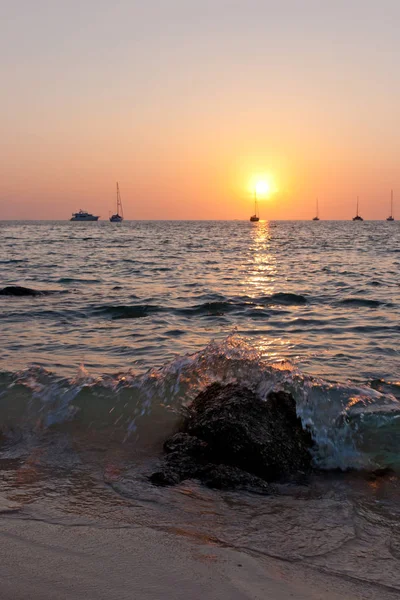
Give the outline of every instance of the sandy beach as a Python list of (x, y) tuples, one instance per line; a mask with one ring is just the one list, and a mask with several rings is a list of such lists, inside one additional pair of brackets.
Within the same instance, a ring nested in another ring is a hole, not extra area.
[(191, 539), (152, 528), (120, 524), (111, 525), (92, 520), (57, 519), (51, 522), (11, 510), (3, 511), (0, 527), (1, 547), (0, 575), (2, 600), (76, 600), (80, 599), (109, 600), (141, 599), (146, 600), (172, 599), (176, 600), (191, 599), (261, 600), (316, 599), (342, 600), (347, 599), (392, 598), (399, 597), (383, 587), (367, 585), (326, 574), (291, 563), (258, 556), (234, 549), (215, 546), (199, 539)]

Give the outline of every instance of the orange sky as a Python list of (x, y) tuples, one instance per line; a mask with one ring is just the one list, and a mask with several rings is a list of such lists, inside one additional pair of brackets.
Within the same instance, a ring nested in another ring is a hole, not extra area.
[(391, 187), (400, 192), (399, 158), (400, 140), (396, 130), (400, 103), (400, 75), (397, 65), (400, 47), (396, 23), (400, 21), (400, 4), (396, 1), (340, 0), (330, 5), (312, 0), (283, 0), (279, 3), (266, 0), (206, 0), (193, 6), (183, 0), (154, 0), (146, 6), (133, 0), (122, 0), (112, 7), (106, 0), (59, 2), (20, 0), (2, 10), (0, 44), (3, 80), (0, 108), (3, 119), (0, 140), (0, 219), (67, 219), (73, 211), (83, 207), (105, 218), (115, 207), (115, 182), (119, 180), (126, 219), (248, 219), (253, 209), (249, 183), (254, 174), (266, 173), (273, 179), (277, 192), (260, 203), (261, 217), (275, 219), (311, 219), (315, 209), (315, 197), (319, 197), (321, 218), (345, 220), (354, 216), (356, 197), (359, 193), (361, 213), (367, 220), (387, 217)]

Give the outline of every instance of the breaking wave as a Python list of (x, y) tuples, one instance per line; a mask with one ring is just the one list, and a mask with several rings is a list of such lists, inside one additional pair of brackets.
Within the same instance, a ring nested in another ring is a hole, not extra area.
[(150, 369), (146, 374), (137, 374), (132, 371), (92, 378), (82, 367), (74, 379), (59, 377), (41, 368), (32, 368), (14, 373), (0, 372), (0, 429), (10, 442), (26, 432), (42, 433), (64, 429), (73, 435), (75, 431), (86, 432), (120, 443), (128, 442), (141, 447), (161, 442), (176, 426), (186, 405), (204, 388), (214, 382), (228, 383), (235, 382), (248, 386), (264, 399), (271, 390), (283, 389), (293, 394), (304, 426), (309, 428), (315, 441), (314, 460), (316, 467), (323, 469), (362, 469), (371, 470), (388, 467), (400, 470), (400, 383), (376, 381), (364, 386), (346, 385), (330, 382), (304, 375), (289, 363), (271, 364), (241, 337), (232, 335), (220, 343), (212, 342), (199, 352), (181, 357), (159, 369)]

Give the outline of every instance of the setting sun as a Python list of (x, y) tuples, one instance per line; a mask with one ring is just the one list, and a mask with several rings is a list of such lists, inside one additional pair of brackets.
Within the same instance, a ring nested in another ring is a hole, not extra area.
[(269, 194), (271, 190), (271, 186), (269, 182), (265, 180), (259, 180), (255, 185), (255, 190), (258, 196), (264, 196)]
[(270, 198), (273, 193), (276, 192), (276, 186), (273, 177), (268, 173), (259, 173), (253, 175), (250, 179), (248, 183), (248, 189), (252, 196), (255, 194), (258, 199), (265, 199)]

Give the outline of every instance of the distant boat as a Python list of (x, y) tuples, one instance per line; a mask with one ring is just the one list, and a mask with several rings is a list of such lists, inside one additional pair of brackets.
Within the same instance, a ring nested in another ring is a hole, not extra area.
[(316, 201), (316, 215), (313, 219), (313, 221), (317, 221), (321, 220), (319, 218), (318, 201), (318, 198)]
[(88, 212), (81, 209), (80, 208), (79, 212), (75, 213), (72, 214), (72, 219), (71, 217), (70, 221), (85, 221), (83, 222), (92, 221), (97, 221), (99, 218), (99, 216), (96, 216)]
[(365, 220), (359, 215), (359, 200), (357, 196), (357, 211), (356, 216), (351, 220), (356, 221), (361, 221)]
[(254, 215), (251, 216), (250, 219), (251, 222), (258, 222), (259, 220), (259, 212), (258, 208), (257, 193), (255, 189), (254, 193), (255, 211)]
[(393, 214), (393, 190), (391, 190), (391, 211), (390, 216), (385, 220), (389, 221), (393, 221), (395, 220)]
[(110, 222), (122, 222), (123, 220), (123, 211), (121, 198), (119, 189), (119, 185), (117, 181), (116, 187), (117, 185), (117, 212), (110, 217)]

